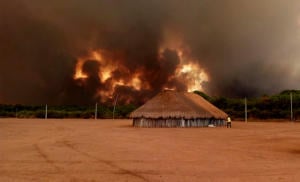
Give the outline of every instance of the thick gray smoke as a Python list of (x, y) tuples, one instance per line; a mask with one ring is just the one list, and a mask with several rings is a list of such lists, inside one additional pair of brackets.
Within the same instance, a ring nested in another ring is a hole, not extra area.
[[(208, 94), (240, 97), (274, 93), (284, 89), (298, 89), (300, 78), (300, 65), (297, 60), (300, 56), (300, 2), (296, 0), (227, 0), (223, 1), (207, 0), (156, 0), (152, 1), (130, 0), (117, 1), (105, 0), (78, 0), (70, 1), (54, 0), (50, 1), (38, 0), (14, 0), (8, 1), (0, 0), (0, 103), (35, 103), (71, 104), (92, 103), (100, 99), (96, 92), (109, 89), (113, 81), (124, 80), (131, 77), (131, 73), (140, 73), (140, 80), (150, 85), (147, 90), (142, 89), (138, 91), (129, 86), (118, 86), (115, 91), (120, 93), (120, 101), (142, 102), (169, 85), (181, 90), (186, 90), (187, 86), (172, 77), (179, 63), (177, 53), (172, 50), (165, 50), (162, 57), (158, 57), (158, 51), (164, 37), (164, 32), (166, 28), (180, 34), (183, 41), (191, 50), (192, 56), (196, 58), (208, 74), (210, 79), (203, 87)], [(89, 51), (95, 49), (109, 50), (108, 57), (120, 66), (120, 70), (114, 72), (111, 79), (103, 83), (97, 74), (101, 70), (103, 65), (93, 60), (87, 60), (83, 66), (83, 72), (89, 77), (85, 80), (73, 80), (77, 58), (86, 56)]]

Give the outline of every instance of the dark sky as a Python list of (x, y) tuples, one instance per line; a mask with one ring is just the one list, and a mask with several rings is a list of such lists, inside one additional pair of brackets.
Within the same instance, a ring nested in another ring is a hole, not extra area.
[[(159, 50), (168, 34), (175, 34), (190, 50), (190, 56), (209, 75), (209, 81), (202, 84), (204, 91), (211, 95), (218, 95), (238, 97), (253, 96), (276, 93), (284, 89), (300, 89), (300, 50), (300, 0), (226, 0), (222, 1), (214, 0), (155, 0), (151, 1), (137, 0), (54, 0), (50, 1), (42, 0), (12, 0), (8, 1), (0, 0), (0, 103), (40, 104), (44, 103), (61, 104), (74, 104), (91, 103), (104, 99), (97, 93), (101, 91), (109, 92), (114, 82), (121, 80), (130, 80), (135, 73), (144, 84), (140, 92), (131, 86), (119, 85), (111, 95), (121, 94), (120, 99), (124, 101), (137, 102), (142, 102), (168, 86), (174, 87), (178, 90), (187, 90), (187, 85), (174, 77), (179, 61), (178, 51), (167, 49), (159, 56)], [(119, 69), (113, 72), (109, 80), (102, 82), (98, 73), (105, 67), (96, 60), (86, 60), (83, 71), (89, 77), (85, 80), (80, 79), (74, 80), (73, 76), (78, 58), (87, 56), (91, 51), (100, 49), (106, 52), (104, 58), (118, 65)]]

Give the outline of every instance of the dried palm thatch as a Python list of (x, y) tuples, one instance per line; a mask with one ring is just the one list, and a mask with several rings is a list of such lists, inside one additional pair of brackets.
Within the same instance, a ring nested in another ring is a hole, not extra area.
[(179, 92), (173, 91), (167, 90), (169, 91), (164, 91), (160, 93), (146, 103), (142, 106), (131, 113), (131, 118), (138, 118), (161, 119), (176, 118), (181, 119), (207, 119), (222, 120), (226, 119), (228, 115), (224, 112), (213, 105), (197, 94), (184, 92)]

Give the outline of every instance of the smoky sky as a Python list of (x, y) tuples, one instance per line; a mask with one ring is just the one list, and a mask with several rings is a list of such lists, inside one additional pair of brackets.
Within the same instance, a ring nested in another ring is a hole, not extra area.
[[(40, 0), (14, 0), (8, 1), (0, 0), (0, 103), (40, 104), (44, 103), (61, 104), (72, 104), (93, 103), (102, 99), (95, 93), (101, 90), (108, 91), (114, 81), (129, 79), (133, 73), (139, 73), (139, 79), (148, 85), (147, 89), (136, 90), (132, 87), (123, 85), (116, 86), (114, 95), (119, 94), (120, 101), (127, 102), (143, 102), (167, 86), (172, 86), (179, 90), (187, 90), (187, 85), (172, 77), (179, 63), (178, 56), (174, 50), (168, 49), (163, 52), (162, 57), (158, 58), (158, 50), (164, 39), (166, 29), (178, 33), (183, 41), (191, 50), (191, 55), (205, 71), (209, 76), (209, 81), (203, 85), (204, 91), (211, 95), (239, 97), (249, 97), (275, 93), (285, 89), (299, 89), (300, 73), (300, 50), (300, 2), (296, 0), (226, 0), (222, 1), (212, 0), (155, 0), (151, 1), (137, 0), (75, 0), (71, 1), (63, 0), (54, 0), (50, 1)], [(94, 60), (87, 60), (83, 66), (83, 72), (90, 77), (85, 80), (74, 80), (75, 67), (77, 62), (77, 58), (86, 56), (91, 50), (103, 49), (108, 52), (104, 57), (115, 62), (121, 69), (112, 73), (112, 78), (103, 83), (97, 74), (104, 66)]]

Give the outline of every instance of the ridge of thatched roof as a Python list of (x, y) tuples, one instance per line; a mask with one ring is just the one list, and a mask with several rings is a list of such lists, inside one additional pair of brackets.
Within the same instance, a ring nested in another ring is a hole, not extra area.
[(130, 114), (130, 118), (142, 118), (140, 117), (149, 118), (183, 118), (187, 119), (196, 118), (206, 118), (225, 119), (228, 115), (224, 112), (200, 96), (194, 93), (171, 91), (169, 90), (161, 92), (137, 109)]

